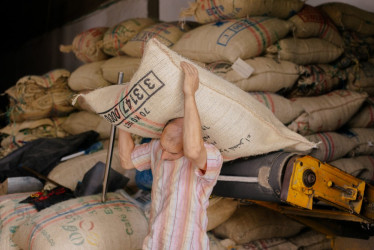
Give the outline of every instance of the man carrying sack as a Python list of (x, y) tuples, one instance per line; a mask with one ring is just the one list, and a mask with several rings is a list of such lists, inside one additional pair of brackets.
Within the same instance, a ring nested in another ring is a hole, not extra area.
[(209, 249), (209, 241), (206, 231), (208, 221), (206, 211), (209, 201), (209, 197), (216, 182), (223, 162), (222, 156), (216, 147), (203, 142), (200, 119), (195, 100), (195, 94), (199, 86), (199, 78), (197, 69), (192, 65), (182, 61), (180, 65), (184, 73), (183, 91), (184, 95), (184, 117), (170, 120), (165, 126), (160, 139), (155, 139), (148, 143), (135, 146), (130, 133), (120, 129), (119, 134), (119, 150), (122, 167), (126, 169), (136, 168), (141, 171), (151, 169), (153, 174), (152, 195), (149, 230), (143, 244), (143, 249)]

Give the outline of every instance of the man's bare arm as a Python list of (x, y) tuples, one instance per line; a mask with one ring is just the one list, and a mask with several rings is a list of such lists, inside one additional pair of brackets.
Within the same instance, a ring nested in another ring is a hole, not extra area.
[(119, 155), (121, 163), (122, 168), (127, 169), (132, 169), (135, 167), (131, 159), (131, 153), (133, 152), (135, 145), (132, 138), (130, 133), (124, 130), (120, 129), (119, 130), (119, 136), (118, 140), (119, 146)]
[(183, 146), (184, 154), (191, 162), (202, 170), (206, 170), (207, 154), (202, 137), (201, 124), (199, 115), (195, 99), (195, 94), (199, 86), (199, 81), (198, 72), (196, 68), (192, 65), (185, 62), (181, 62), (181, 66), (183, 70), (185, 75), (183, 88), (184, 94), (184, 113), (183, 136)]

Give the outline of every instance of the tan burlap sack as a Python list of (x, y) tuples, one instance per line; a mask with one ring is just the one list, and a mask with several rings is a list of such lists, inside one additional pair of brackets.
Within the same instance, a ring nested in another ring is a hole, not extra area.
[(374, 97), (369, 97), (366, 102), (358, 112), (353, 116), (351, 120), (346, 123), (347, 127), (352, 128), (369, 128), (374, 127)]
[(304, 112), (287, 127), (303, 135), (313, 134), (319, 132), (323, 132), (334, 131), (338, 129), (348, 121), (359, 109), (367, 97), (367, 93), (360, 93), (348, 90), (336, 90), (325, 95), (314, 97), (302, 97), (294, 99), (294, 105), (298, 105), (303, 106)]
[(102, 43), (98, 43), (103, 39), (104, 34), (108, 29), (108, 27), (95, 27), (82, 32), (75, 36), (73, 40), (72, 45), (65, 46), (60, 44), (60, 51), (64, 53), (68, 53), (73, 51), (76, 57), (83, 62), (87, 63), (104, 60), (108, 57), (101, 49)]
[(209, 231), (215, 228), (224, 222), (229, 219), (236, 210), (238, 206), (238, 201), (230, 198), (218, 197), (214, 197), (210, 199), (209, 200), (209, 205), (207, 209), (207, 214), (208, 220), (207, 231)]
[[(107, 152), (107, 148), (99, 151), (91, 154), (79, 156), (63, 162), (59, 163), (48, 175), (50, 179), (74, 191), (78, 182), (78, 181), (82, 181), (85, 174), (88, 171), (99, 161), (106, 163)], [(121, 166), (117, 147), (114, 148), (111, 166), (113, 169), (121, 173), (125, 171)], [(44, 188), (48, 190), (53, 189), (54, 185), (48, 182), (47, 181)]]
[(55, 69), (41, 76), (27, 76), (23, 77), (17, 81), (16, 85), (5, 91), (10, 96), (10, 106), (8, 111), (11, 121), (20, 122), (26, 120), (36, 120), (48, 117), (57, 116), (64, 116), (70, 113), (75, 109), (71, 104), (71, 100), (74, 94), (68, 86), (67, 81), (70, 75), (69, 71), (62, 69)]
[(214, 73), (233, 83), (237, 86), (245, 91), (261, 91), (276, 92), (280, 90), (291, 88), (301, 74), (300, 70), (294, 63), (265, 57), (254, 57), (256, 58), (244, 60), (253, 70), (253, 72), (247, 79), (231, 68), (232, 63), (225, 62), (215, 62), (208, 65), (205, 67)]
[(155, 38), (159, 40), (160, 42), (168, 47), (172, 47), (180, 38), (183, 34), (190, 30), (189, 26), (186, 24), (182, 25), (175, 22), (170, 23), (161, 23), (155, 24), (149, 27), (144, 29), (141, 31), (124, 45), (121, 51), (130, 56), (135, 57), (142, 57), (144, 51), (145, 45), (150, 39)]
[(261, 1), (253, 0), (217, 0), (213, 1), (207, 0), (198, 0), (200, 1), (191, 2), (189, 8), (182, 10), (179, 17), (185, 17), (194, 16), (195, 20), (200, 23), (207, 23), (225, 19), (235, 19), (250, 16), (269, 16), (281, 18), (288, 18), (299, 11), (304, 6), (304, 1), (296, 0), (265, 0)]
[(94, 62), (85, 64), (79, 67), (74, 71), (72, 73), (69, 79), (68, 83), (70, 88), (76, 91), (91, 90), (111, 85), (111, 83), (107, 81), (103, 78), (103, 73), (100, 67), (107, 61), (103, 60), (103, 61)]
[(46, 118), (39, 120), (34, 120), (26, 121), (18, 123), (11, 123), (6, 126), (0, 130), (0, 134), (1, 133), (8, 136), (4, 137), (1, 142), (1, 151), (0, 155), (3, 157), (6, 155), (22, 146), (29, 141), (31, 141), (40, 138), (64, 137), (70, 134), (64, 130), (61, 125), (66, 119), (66, 117), (55, 118)]
[(318, 146), (309, 153), (308, 154), (324, 162), (329, 162), (343, 157), (354, 148), (357, 146), (357, 143), (352, 140), (348, 137), (344, 135), (334, 132), (323, 132), (305, 136), (309, 140), (318, 143)]
[(303, 111), (303, 110), (302, 106), (298, 105), (294, 105), (292, 100), (286, 98), (280, 95), (274, 94), (275, 93), (263, 92), (249, 92), (250, 96), (251, 95), (256, 99), (263, 104), (274, 113), (274, 114), (283, 124), (287, 124), (291, 122), (299, 116)]
[(366, 155), (374, 155), (374, 128), (351, 128), (353, 129), (349, 129), (349, 133), (348, 134), (351, 138), (356, 144), (356, 146), (349, 154), (352, 158), (353, 156)]
[(119, 194), (115, 193), (107, 193), (107, 202), (101, 203), (101, 195), (95, 195), (72, 199), (56, 204), (39, 212), (24, 223), (20, 225), (13, 237), (14, 242), (22, 249), (36, 249), (40, 250), (59, 249), (68, 249), (72, 250), (79, 249), (141, 249), (142, 243), (147, 233), (147, 221), (142, 211)]
[[(272, 112), (245, 92), (223, 79), (206, 70), (195, 65), (199, 72), (200, 84), (196, 96), (196, 101), (200, 116), (205, 141), (215, 145), (222, 153), (225, 159), (261, 154), (282, 149), (301, 151), (310, 149), (315, 144), (308, 141), (303, 137), (289, 130), (274, 116)], [(99, 114), (113, 124), (132, 133), (144, 137), (159, 138), (166, 122), (173, 118), (183, 116), (184, 107), (182, 86), (183, 82), (183, 73), (180, 67), (180, 61), (189, 61), (183, 58), (153, 38), (148, 43), (140, 66), (129, 84), (123, 86), (115, 85), (93, 91), (85, 95), (80, 96)]]
[(318, 9), (309, 5), (305, 5), (302, 10), (288, 20), (294, 24), (293, 33), (296, 37), (301, 38), (319, 37), (328, 41), (339, 47), (343, 47), (344, 43), (342, 38), (339, 32), (333, 23), (328, 16)]
[(130, 81), (131, 78), (138, 68), (140, 63), (140, 58), (134, 58), (126, 56), (117, 56), (107, 60), (101, 65), (102, 75), (105, 80), (113, 84), (117, 84), (118, 76), (119, 71), (124, 73), (123, 77), (123, 81), (124, 83)]
[(200, 26), (184, 34), (172, 48), (176, 52), (190, 59), (208, 63), (222, 60), (234, 62), (240, 57), (243, 60), (260, 55), (266, 48), (278, 40), (283, 38), (289, 33), (292, 23), (284, 20), (268, 17), (253, 17), (249, 18), (243, 18), (236, 20), (228, 20), (223, 22), (211, 23)]
[(281, 60), (285, 60), (290, 61), (296, 64), (302, 65), (313, 64), (326, 64), (331, 62), (338, 58), (343, 52), (343, 49), (338, 47), (331, 43), (327, 41), (320, 38), (307, 38), (303, 39), (295, 38), (284, 38), (286, 39), (279, 40), (276, 44), (269, 46), (266, 50), (268, 54), (266, 55), (268, 56), (277, 58)]
[(348, 83), (347, 88), (351, 90), (368, 92), (369, 96), (374, 96), (374, 64), (373, 64), (366, 62), (362, 62), (358, 66), (353, 66), (348, 69), (347, 68), (348, 76)]
[(343, 87), (348, 77), (346, 71), (337, 68), (331, 65), (327, 64), (319, 64), (317, 65), (313, 65), (299, 66), (302, 73), (297, 81), (297, 83), (292, 90), (288, 95), (290, 98), (294, 97), (298, 97), (315, 96), (325, 94), (334, 90)]
[(70, 134), (74, 135), (78, 134), (92, 130), (99, 133), (99, 139), (107, 139), (110, 137), (111, 125), (101, 117), (97, 114), (85, 111), (79, 111), (81, 112), (76, 112), (69, 115), (65, 121), (61, 125), (61, 127)]
[(350, 158), (341, 158), (337, 160), (328, 163), (354, 176), (362, 179), (367, 181), (371, 181), (374, 180), (374, 157), (371, 155), (361, 155), (363, 156), (359, 156)]
[(3, 195), (1, 196), (0, 207), (0, 249), (9, 250), (18, 250), (20, 249), (17, 245), (12, 239), (12, 237), (18, 228), (22, 223), (26, 221), (32, 216), (37, 213), (37, 210), (35, 209), (33, 204), (25, 203), (18, 203), (28, 197), (29, 197), (31, 193), (16, 193), (18, 194)]
[(344, 3), (329, 3), (320, 6), (321, 9), (331, 18), (335, 25), (342, 29), (345, 29), (358, 32), (365, 35), (374, 35), (374, 14), (372, 13), (348, 4)]
[(107, 55), (114, 56), (123, 55), (123, 52), (121, 52), (121, 48), (132, 38), (142, 30), (147, 27), (156, 23), (155, 21), (149, 18), (131, 18), (133, 19), (128, 19), (121, 22), (114, 26), (109, 28), (105, 33), (102, 42), (103, 50)]
[(277, 237), (288, 237), (296, 235), (304, 226), (281, 214), (266, 208), (255, 205), (251, 205), (249, 206), (241, 206), (236, 211), (228, 220), (213, 230), (214, 234), (219, 237), (232, 239), (238, 244), (247, 243), (254, 240), (263, 239), (267, 239)]

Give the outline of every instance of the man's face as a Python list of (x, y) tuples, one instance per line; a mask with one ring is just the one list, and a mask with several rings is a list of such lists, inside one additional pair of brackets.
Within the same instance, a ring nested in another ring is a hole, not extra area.
[(183, 134), (177, 131), (178, 127), (172, 124), (169, 124), (164, 130), (161, 136), (160, 141), (162, 152), (161, 159), (163, 160), (172, 161), (176, 160), (180, 158), (184, 155), (183, 150)]

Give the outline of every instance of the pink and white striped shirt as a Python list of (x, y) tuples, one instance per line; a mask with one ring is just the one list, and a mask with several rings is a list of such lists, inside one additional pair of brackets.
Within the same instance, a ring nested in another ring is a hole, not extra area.
[(207, 168), (204, 174), (199, 168), (192, 166), (191, 162), (184, 156), (174, 161), (167, 161), (161, 160), (162, 151), (159, 140), (152, 140), (150, 143), (139, 145), (135, 148), (132, 154), (132, 160), (136, 168), (141, 171), (151, 168), (153, 176), (152, 192), (151, 197), (152, 199), (148, 234), (144, 240), (143, 245), (143, 249), (150, 249), (154, 250), (165, 249), (177, 250), (184, 249), (192, 250), (203, 249), (209, 249), (209, 241), (206, 231), (208, 221), (206, 211), (209, 201), (210, 195), (219, 175), (223, 160), (219, 150), (212, 145), (204, 143), (207, 153)]

